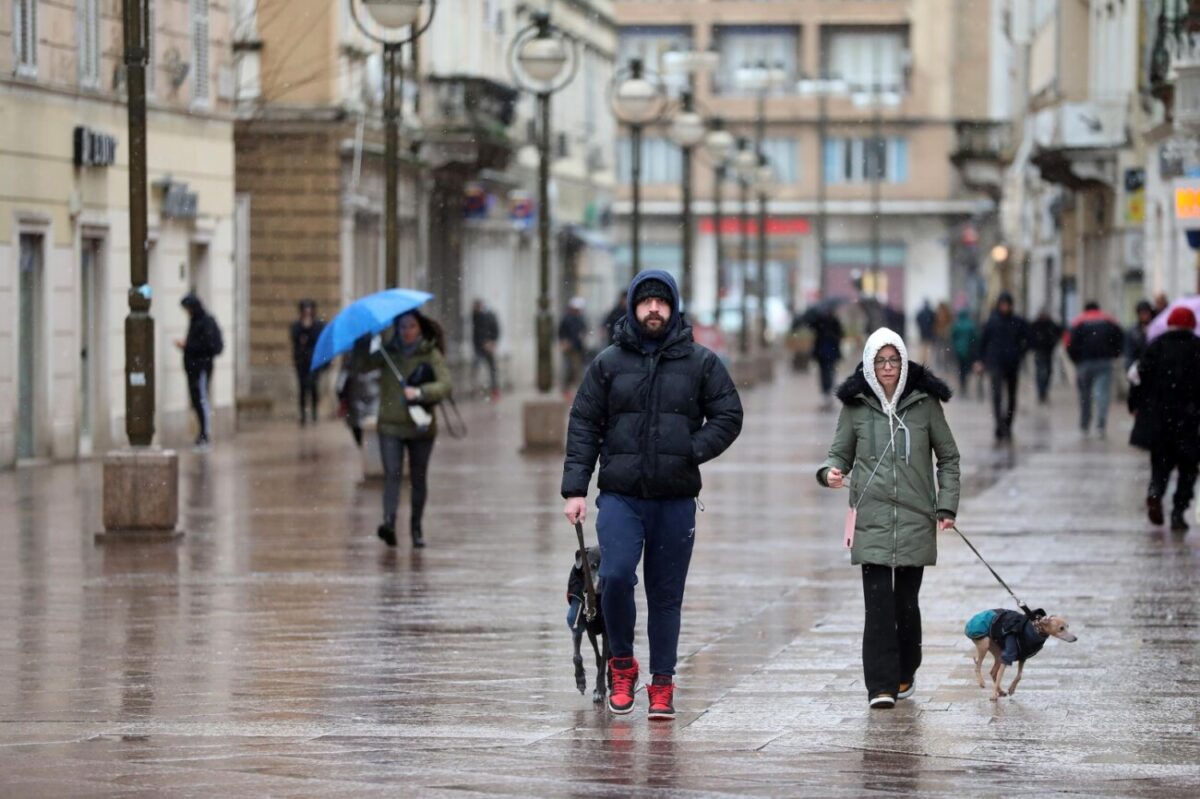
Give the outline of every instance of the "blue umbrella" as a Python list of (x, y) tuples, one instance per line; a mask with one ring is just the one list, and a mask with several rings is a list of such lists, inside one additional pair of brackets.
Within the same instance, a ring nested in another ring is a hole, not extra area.
[(414, 310), (433, 298), (432, 293), (398, 288), (381, 291), (362, 298), (345, 307), (324, 328), (316, 344), (310, 367), (313, 372), (329, 363), (334, 357), (353, 348), (356, 341), (366, 335), (376, 335), (391, 325), (397, 316)]

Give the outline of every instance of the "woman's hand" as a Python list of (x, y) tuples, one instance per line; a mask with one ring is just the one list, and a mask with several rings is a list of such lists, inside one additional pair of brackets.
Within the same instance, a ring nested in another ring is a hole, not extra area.
[(938, 521), (938, 528), (940, 532), (943, 532), (954, 528), (956, 522), (954, 518), (943, 518)]
[(825, 481), (828, 488), (838, 489), (843, 487), (844, 477), (843, 473), (835, 467), (831, 467), (826, 473)]
[(406, 400), (411, 401), (419, 399), (421, 395), (421, 392), (419, 388), (409, 387), (405, 387), (404, 392)]

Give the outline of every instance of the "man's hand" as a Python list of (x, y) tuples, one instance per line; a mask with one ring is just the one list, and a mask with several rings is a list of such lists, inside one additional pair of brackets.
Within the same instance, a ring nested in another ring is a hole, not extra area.
[(581, 523), (586, 519), (587, 505), (586, 498), (582, 497), (572, 497), (567, 499), (564, 508), (564, 514), (569, 522), (573, 524)]
[(826, 483), (827, 487), (835, 489), (843, 487), (844, 476), (842, 472), (835, 467), (831, 467), (826, 473)]

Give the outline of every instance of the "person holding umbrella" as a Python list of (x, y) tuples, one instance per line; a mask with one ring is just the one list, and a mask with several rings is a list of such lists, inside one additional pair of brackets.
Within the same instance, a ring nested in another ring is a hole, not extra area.
[[(382, 524), (377, 529), (378, 536), (390, 547), (396, 546), (395, 528), (404, 456), (407, 450), (412, 483), (410, 529), (413, 548), (425, 547), (421, 521), (427, 493), (427, 470), (438, 430), (432, 412), (434, 406), (451, 395), (452, 381), (444, 356), (444, 338), (440, 326), (417, 310), (433, 296), (427, 293), (403, 289), (390, 289), (362, 298), (343, 309), (323, 330), (314, 351), (311, 369), (317, 369), (342, 352), (352, 351), (351, 368), (357, 372), (381, 371), (379, 386), (378, 434), (385, 475)], [(380, 348), (371, 352), (366, 338), (392, 327), (392, 337)]]

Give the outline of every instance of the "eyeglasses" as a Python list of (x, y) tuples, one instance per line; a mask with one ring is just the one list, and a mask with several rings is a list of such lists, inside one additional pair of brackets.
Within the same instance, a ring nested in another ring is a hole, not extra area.
[(883, 367), (899, 368), (902, 363), (902, 359), (899, 357), (892, 357), (888, 358), (877, 358), (873, 361), (876, 368)]

